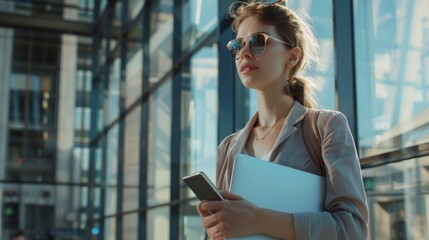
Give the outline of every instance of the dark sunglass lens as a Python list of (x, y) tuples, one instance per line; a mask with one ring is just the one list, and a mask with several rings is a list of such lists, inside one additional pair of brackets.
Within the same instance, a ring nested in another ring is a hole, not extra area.
[(261, 34), (257, 34), (252, 36), (249, 38), (249, 46), (252, 52), (257, 55), (262, 53), (265, 49), (265, 36)]
[(229, 42), (227, 46), (231, 56), (234, 58), (236, 57), (237, 53), (241, 50), (242, 46), (242, 42), (241, 39), (234, 39)]

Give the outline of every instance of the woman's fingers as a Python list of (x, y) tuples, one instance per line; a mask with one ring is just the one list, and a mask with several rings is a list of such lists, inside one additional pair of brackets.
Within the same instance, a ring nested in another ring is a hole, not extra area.
[(205, 210), (204, 210), (202, 206), (206, 201), (205, 200), (203, 201), (199, 201), (197, 204), (197, 210), (199, 214), (201, 217), (205, 217), (211, 215), (212, 213), (212, 212)]
[(210, 239), (217, 240), (223, 240), (226, 236), (227, 233), (223, 227), (225, 225), (219, 224), (207, 229), (207, 233), (210, 237)]
[(223, 191), (222, 195), (226, 197), (229, 201), (202, 201), (197, 204), (197, 209), (202, 219), (203, 226), (206, 228), (207, 232), (211, 239), (222, 239), (226, 237), (231, 237), (249, 235), (253, 231), (243, 226), (254, 226), (257, 222), (257, 207), (251, 203), (244, 200), (241, 196), (233, 194), (229, 192)]
[(201, 204), (201, 210), (205, 211), (216, 212), (223, 208), (224, 203), (221, 201), (206, 201)]
[(227, 199), (230, 200), (244, 200), (242, 199), (244, 198), (239, 195), (237, 195), (227, 191), (221, 191), (222, 196)]
[(211, 229), (213, 232), (213, 228), (217, 228), (215, 227), (220, 223), (222, 224), (221, 216), (219, 212), (218, 213), (212, 214), (208, 216), (203, 218), (203, 224), (206, 229), (209, 230)]

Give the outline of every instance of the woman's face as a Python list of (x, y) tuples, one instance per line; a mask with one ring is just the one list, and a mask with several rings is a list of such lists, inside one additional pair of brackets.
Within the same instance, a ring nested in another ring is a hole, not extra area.
[(287, 79), (289, 71), (286, 66), (289, 55), (289, 51), (286, 44), (270, 38), (267, 39), (265, 50), (260, 54), (256, 55), (251, 52), (248, 46), (248, 37), (256, 33), (265, 33), (275, 38), (282, 40), (276, 32), (274, 26), (261, 23), (256, 17), (247, 17), (239, 26), (237, 33), (237, 38), (242, 38), (246, 45), (237, 54), (236, 66), (241, 80), (244, 86), (262, 91), (274, 87), (282, 87)]

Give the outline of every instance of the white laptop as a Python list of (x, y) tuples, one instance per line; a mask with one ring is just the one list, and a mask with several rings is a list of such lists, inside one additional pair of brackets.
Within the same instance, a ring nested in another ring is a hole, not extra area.
[[(235, 159), (230, 188), (230, 192), (240, 195), (253, 203), (258, 207), (267, 208), (279, 211), (292, 213), (297, 212), (320, 212), (324, 210), (325, 188), (325, 178), (317, 175), (285, 166), (259, 159), (243, 154), (238, 154)], [(229, 238), (227, 239), (254, 240), (264, 240), (275, 239), (264, 235), (238, 238)]]

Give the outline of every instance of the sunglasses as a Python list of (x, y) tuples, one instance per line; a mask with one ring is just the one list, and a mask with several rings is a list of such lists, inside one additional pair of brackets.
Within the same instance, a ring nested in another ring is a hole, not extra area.
[(260, 55), (265, 51), (268, 39), (272, 39), (279, 42), (283, 43), (289, 46), (290, 48), (290, 44), (286, 42), (269, 35), (270, 34), (264, 33), (257, 33), (250, 35), (246, 43), (243, 38), (237, 38), (230, 41), (228, 43), (226, 46), (232, 58), (233, 58), (237, 60), (240, 58), (239, 55), (240, 50), (242, 50), (247, 44), (252, 55)]

